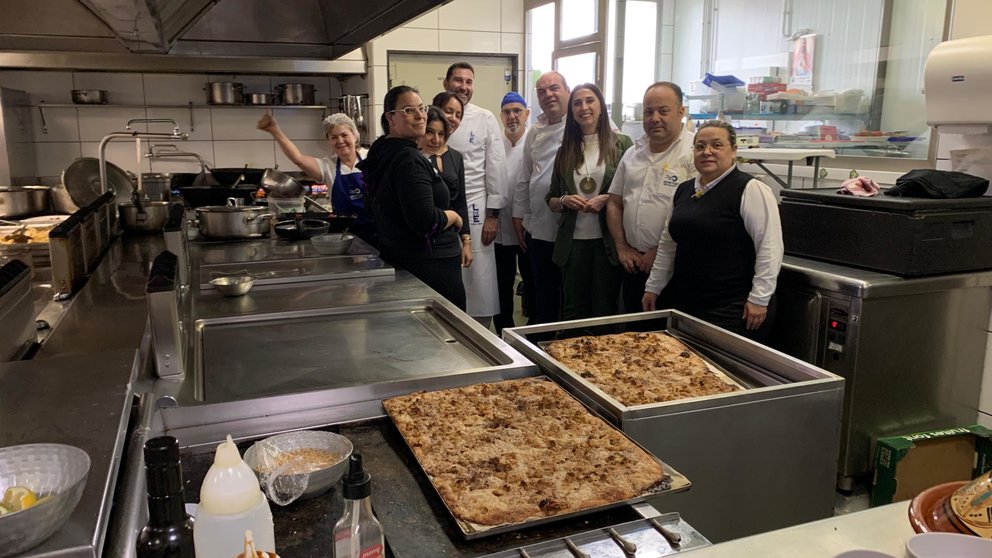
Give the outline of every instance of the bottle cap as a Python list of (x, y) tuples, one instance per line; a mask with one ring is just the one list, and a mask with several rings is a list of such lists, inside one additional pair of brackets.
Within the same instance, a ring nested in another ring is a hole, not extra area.
[(153, 467), (167, 465), (175, 465), (180, 459), (178, 441), (175, 437), (169, 436), (160, 436), (147, 440), (144, 446), (144, 453), (146, 466)]
[(362, 456), (354, 453), (349, 457), (349, 468), (343, 479), (343, 490), (342, 494), (345, 499), (356, 500), (365, 498), (371, 495), (371, 476), (364, 470)]

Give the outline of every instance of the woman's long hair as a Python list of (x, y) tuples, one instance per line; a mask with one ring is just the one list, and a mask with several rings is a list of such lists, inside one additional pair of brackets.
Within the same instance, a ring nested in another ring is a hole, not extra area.
[(411, 92), (419, 94), (419, 90), (413, 87), (406, 85), (401, 85), (392, 88), (385, 94), (383, 105), (383, 111), (380, 118), (380, 122), (384, 135), (388, 135), (390, 132), (388, 120), (386, 115), (390, 112), (396, 110), (396, 104), (399, 96), (406, 93)]
[(583, 131), (575, 119), (572, 105), (576, 95), (580, 90), (588, 89), (596, 96), (600, 104), (601, 111), (596, 130), (599, 143), (599, 158), (597, 165), (601, 164), (605, 161), (614, 161), (617, 155), (616, 150), (616, 135), (610, 126), (605, 99), (601, 91), (595, 84), (585, 83), (575, 87), (572, 91), (569, 98), (563, 135), (563, 140), (556, 157), (554, 171), (563, 177), (567, 176), (575, 172), (584, 162)]

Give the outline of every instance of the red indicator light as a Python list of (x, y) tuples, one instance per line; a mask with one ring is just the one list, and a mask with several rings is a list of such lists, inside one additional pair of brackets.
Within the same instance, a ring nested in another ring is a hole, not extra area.
[(833, 328), (837, 328), (838, 326), (838, 322), (836, 321), (832, 321), (831, 323), (831, 327)]

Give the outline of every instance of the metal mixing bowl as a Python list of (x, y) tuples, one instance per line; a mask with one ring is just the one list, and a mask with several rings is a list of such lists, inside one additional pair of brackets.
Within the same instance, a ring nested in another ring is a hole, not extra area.
[(90, 458), (86, 452), (73, 446), (58, 444), (29, 444), (0, 449), (0, 495), (11, 486), (25, 486), (39, 495), (39, 502), (28, 509), (0, 516), (0, 557), (15, 555), (35, 546), (57, 531), (73, 512), (84, 490), (90, 466)]
[(250, 291), (254, 283), (254, 277), (250, 276), (228, 276), (226, 277), (220, 277), (210, 280), (209, 283), (225, 296), (234, 297), (244, 295)]
[(311, 237), (311, 242), (317, 251), (322, 254), (333, 255), (339, 255), (347, 253), (355, 237), (353, 234), (341, 233), (333, 233)]
[(353, 450), (353, 445), (349, 439), (341, 435), (330, 432), (303, 430), (271, 436), (254, 444), (244, 453), (244, 461), (262, 478), (273, 466), (272, 460), (279, 452), (305, 448), (310, 448), (328, 451), (339, 458), (329, 466), (310, 473), (287, 475), (302, 481), (301, 477), (308, 476), (306, 489), (298, 499), (305, 499), (317, 496), (325, 492), (338, 482), (347, 470), (349, 458)]

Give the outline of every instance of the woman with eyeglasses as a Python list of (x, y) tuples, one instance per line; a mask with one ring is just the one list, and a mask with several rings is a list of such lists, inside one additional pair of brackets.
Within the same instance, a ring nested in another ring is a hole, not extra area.
[(373, 213), (379, 228), (379, 246), (381, 258), (394, 266), (405, 269), (464, 311), (466, 301), (461, 275), (461, 243), (458, 234), (463, 222), (459, 214), (451, 208), (449, 190), (444, 181), (418, 149), (417, 142), (426, 130), (426, 109), (416, 88), (403, 85), (392, 88), (385, 95), (380, 123), (384, 134), (373, 143), (366, 158), (358, 164), (366, 179)]
[(426, 120), (426, 134), (420, 138), (418, 143), (421, 151), (428, 159), (448, 186), (451, 205), (448, 208), (455, 210), (462, 217), (462, 225), (459, 234), (461, 242), (461, 264), (464, 269), (472, 264), (472, 254), (471, 239), (465, 190), (464, 163), (461, 153), (447, 146), (447, 140), (450, 135), (450, 129), (444, 113), (437, 106), (430, 106), (427, 111)]
[(632, 140), (626, 135), (615, 133), (611, 128), (603, 95), (596, 85), (587, 83), (575, 87), (570, 94), (562, 143), (555, 158), (550, 186), (546, 201), (551, 211), (563, 214), (558, 226), (552, 259), (562, 269), (563, 291), (562, 319), (569, 320), (616, 314), (622, 274), (614, 243), (608, 229), (606, 214), (609, 188), (617, 166), (624, 152), (632, 146)]
[(645, 311), (670, 307), (680, 310), (723, 328), (761, 342), (766, 342), (773, 321), (775, 304), (774, 293), (784, 251), (778, 208), (773, 191), (765, 184), (736, 168), (736, 132), (730, 124), (720, 121), (708, 121), (698, 128), (693, 143), (694, 164), (700, 175), (679, 185), (674, 195), (671, 215), (660, 240), (657, 255), (646, 286), (642, 304)]

